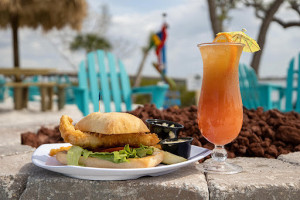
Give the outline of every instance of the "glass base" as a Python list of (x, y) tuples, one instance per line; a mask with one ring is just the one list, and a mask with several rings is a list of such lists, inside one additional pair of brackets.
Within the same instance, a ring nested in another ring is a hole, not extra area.
[(203, 172), (209, 173), (220, 174), (235, 174), (240, 172), (243, 170), (241, 166), (230, 163), (225, 162), (209, 161), (205, 161), (207, 162), (198, 165), (198, 169), (199, 169)]

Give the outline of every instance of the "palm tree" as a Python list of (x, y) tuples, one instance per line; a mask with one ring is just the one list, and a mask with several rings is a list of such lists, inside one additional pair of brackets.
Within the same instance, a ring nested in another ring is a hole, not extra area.
[(90, 52), (98, 49), (109, 50), (112, 48), (110, 42), (105, 38), (96, 34), (92, 33), (89, 33), (84, 35), (80, 34), (75, 37), (73, 41), (70, 45), (70, 49), (74, 51), (75, 50), (83, 49), (87, 52)]

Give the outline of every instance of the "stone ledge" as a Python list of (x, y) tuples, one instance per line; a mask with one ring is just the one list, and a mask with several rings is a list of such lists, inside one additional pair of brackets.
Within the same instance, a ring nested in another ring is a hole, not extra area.
[(228, 160), (231, 162), (239, 165), (243, 167), (244, 171), (238, 174), (228, 175), (207, 174), (207, 178), (210, 195), (210, 199), (233, 199), (231, 200), (240, 199), (261, 199), (265, 200), (282, 199), (297, 199), (300, 195), (300, 167), (274, 159), (256, 158), (237, 158)]
[(24, 154), (5, 156), (0, 157), (0, 164), (1, 162), (0, 169), (0, 199), (19, 199), (20, 196), (24, 190), (26, 186), (27, 180), (29, 175), (33, 173), (37, 172), (41, 170), (40, 168), (34, 166), (31, 162), (31, 157), (32, 153), (24, 153)]
[(284, 154), (280, 155), (277, 159), (282, 160), (280, 161), (286, 162), (291, 164), (300, 166), (300, 152), (292, 152), (294, 153)]
[[(0, 199), (46, 199), (48, 198), (59, 199), (121, 199), (221, 199), (297, 199), (300, 195), (300, 166), (274, 159), (254, 158), (239, 158), (228, 160), (240, 165), (245, 169), (242, 173), (233, 175), (213, 175), (209, 174), (205, 176), (193, 165), (188, 166), (173, 173), (156, 177), (144, 177), (136, 180), (120, 181), (90, 181), (71, 178), (34, 166), (31, 162), (31, 157), (33, 149), (27, 147), (17, 147), (17, 146), (5, 152), (0, 157)], [(285, 159), (298, 159), (300, 151), (291, 155), (283, 155)], [(25, 148), (26, 153), (21, 152), (22, 148)]]
[(155, 177), (145, 177), (134, 180), (120, 181), (92, 181), (70, 178), (56, 173), (44, 172), (29, 176), (26, 188), (20, 199), (45, 199), (48, 197), (56, 199), (100, 199), (150, 199), (172, 199), (176, 198), (181, 199), (208, 199), (208, 190), (205, 178), (205, 176), (196, 169), (194, 165), (192, 165), (167, 175)]
[(19, 145), (7, 146), (0, 146), (0, 164), (1, 162), (0, 169), (0, 199), (18, 199), (24, 190), (26, 186), (27, 180), (29, 175), (43, 170), (31, 164), (31, 158), (32, 154), (35, 149), (28, 146), (23, 145)]
[(43, 169), (35, 166), (31, 162), (31, 158), (32, 152), (20, 154), (0, 157), (1, 166), (0, 167), (0, 199), (45, 199), (48, 197), (56, 199), (72, 198), (79, 199), (100, 199), (157, 199), (161, 198), (168, 199), (174, 199), (174, 197), (180, 199), (208, 199), (208, 190), (204, 174), (198, 171), (194, 164), (167, 175), (155, 177), (144, 177), (136, 180), (120, 181), (90, 181), (71, 178), (52, 172)]

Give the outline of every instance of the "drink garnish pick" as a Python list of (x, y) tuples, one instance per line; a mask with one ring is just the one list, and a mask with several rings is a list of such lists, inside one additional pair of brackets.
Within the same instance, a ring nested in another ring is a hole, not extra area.
[(248, 31), (244, 28), (240, 31), (232, 32), (222, 32), (218, 33), (216, 37), (213, 42), (228, 42), (241, 43), (245, 45), (243, 49), (244, 52), (255, 52), (260, 50), (260, 48), (256, 41), (249, 36), (244, 32)]
[(100, 107), (101, 94), (101, 92), (99, 92), (99, 112), (101, 112)]

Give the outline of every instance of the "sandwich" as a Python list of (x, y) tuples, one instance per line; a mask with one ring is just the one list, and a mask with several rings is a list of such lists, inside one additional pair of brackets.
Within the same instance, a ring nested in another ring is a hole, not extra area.
[(89, 167), (108, 168), (141, 168), (154, 167), (163, 161), (164, 153), (155, 147), (159, 142), (157, 135), (153, 133), (149, 133), (149, 130), (142, 120), (128, 113), (120, 113), (116, 112), (106, 113), (95, 112), (90, 114), (79, 121), (75, 126), (72, 124), (73, 120), (68, 115), (63, 115), (60, 120), (59, 130), (64, 141), (72, 144), (72, 146), (66, 147), (62, 147), (58, 149), (52, 149), (50, 152), (50, 156), (56, 156), (57, 161), (66, 165), (76, 165)]

